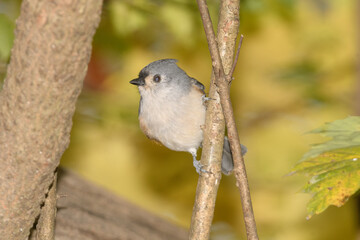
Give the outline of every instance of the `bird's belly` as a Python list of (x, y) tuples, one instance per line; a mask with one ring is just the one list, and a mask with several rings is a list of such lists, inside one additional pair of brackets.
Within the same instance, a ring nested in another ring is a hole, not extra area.
[(180, 128), (177, 128), (175, 124), (175, 126), (164, 134), (163, 135), (163, 139), (161, 142), (167, 147), (173, 150), (178, 151), (190, 151), (190, 149), (197, 149), (200, 145), (203, 139), (203, 134), (200, 123), (199, 125), (195, 125), (182, 130), (181, 132)]
[(186, 128), (184, 128), (184, 119), (164, 121), (164, 119), (152, 117), (151, 121), (145, 116), (139, 116), (140, 126), (143, 132), (151, 139), (156, 140), (160, 142), (165, 146), (172, 150), (179, 151), (188, 151), (193, 148), (197, 149), (200, 145), (203, 139), (203, 134), (201, 125), (204, 123), (196, 122), (188, 123)]
[(203, 134), (202, 127), (205, 121), (205, 107), (200, 96), (195, 94), (193, 100), (190, 93), (185, 100), (179, 101), (177, 108), (167, 108), (167, 104), (161, 104), (157, 105), (152, 102), (151, 104), (147, 105), (146, 101), (142, 101), (144, 105), (139, 116), (140, 127), (145, 134), (151, 139), (157, 140), (170, 149), (177, 151), (189, 151), (194, 148), (196, 149), (200, 146), (203, 139)]

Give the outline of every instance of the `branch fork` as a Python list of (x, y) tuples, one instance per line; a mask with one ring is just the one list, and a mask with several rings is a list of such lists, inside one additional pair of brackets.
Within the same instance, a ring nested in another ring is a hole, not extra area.
[[(229, 33), (236, 33), (231, 43), (218, 35), (218, 40), (216, 39), (207, 5), (205, 0), (197, 0), (212, 60), (213, 71), (215, 78), (211, 81), (209, 97), (218, 99), (211, 104), (208, 110), (206, 121), (206, 125), (212, 128), (217, 128), (215, 132), (207, 131), (204, 132), (204, 145), (202, 159), (202, 164), (209, 164), (211, 168), (213, 167), (216, 173), (220, 171), (221, 165), (221, 156), (214, 156), (210, 153), (213, 146), (207, 147), (209, 142), (208, 138), (216, 139), (222, 150), (222, 144), (224, 133), (224, 129), (216, 120), (225, 118), (234, 164), (234, 172), (236, 179), (236, 184), (239, 189), (242, 203), (243, 215), (248, 240), (258, 240), (256, 224), (252, 206), (250, 193), (244, 161), (241, 151), (241, 147), (234, 116), (232, 105), (230, 98), (230, 87), (238, 58), (243, 39), (241, 34), (236, 54), (233, 60), (234, 53), (228, 50), (234, 47), (239, 26), (238, 21), (231, 27), (227, 26), (223, 28)], [(215, 178), (209, 175), (200, 175), (197, 190), (192, 219), (189, 239), (209, 239), (217, 190), (222, 175), (215, 174)], [(232, 1), (222, 0), (220, 13), (219, 28), (222, 21), (226, 23), (228, 18), (231, 20), (238, 20), (240, 0)], [(220, 55), (219, 46), (220, 44), (229, 46), (222, 60)], [(223, 62), (226, 61), (226, 66), (230, 66), (228, 74), (225, 74)]]

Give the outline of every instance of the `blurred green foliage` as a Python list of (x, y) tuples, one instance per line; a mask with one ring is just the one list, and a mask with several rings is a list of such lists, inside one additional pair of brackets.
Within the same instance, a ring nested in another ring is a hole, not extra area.
[(0, 14), (0, 57), (1, 61), (5, 62), (9, 58), (12, 45), (14, 37), (13, 31), (14, 29), (14, 24), (6, 15), (2, 14)]
[(10, 56), (10, 52), (12, 47), (14, 38), (14, 34), (15, 20), (18, 15), (19, 10), (20, 2), (19, 0), (0, 0), (0, 87), (5, 75), (6, 69), (6, 65), (8, 61)]

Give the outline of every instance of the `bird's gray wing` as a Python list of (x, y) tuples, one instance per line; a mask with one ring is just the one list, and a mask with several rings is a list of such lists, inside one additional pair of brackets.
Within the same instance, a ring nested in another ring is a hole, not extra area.
[[(230, 143), (228, 138), (226, 135), (224, 139), (223, 151), (221, 169), (222, 167), (222, 171), (225, 175), (229, 175), (232, 171), (234, 167), (234, 165), (231, 151), (230, 147)], [(245, 146), (241, 144), (241, 152), (243, 156), (246, 154), (247, 150), (246, 146)]]
[(193, 85), (199, 89), (199, 91), (200, 91), (204, 94), (205, 94), (205, 90), (204, 92), (205, 88), (204, 85), (200, 82), (193, 78), (191, 78), (191, 81)]

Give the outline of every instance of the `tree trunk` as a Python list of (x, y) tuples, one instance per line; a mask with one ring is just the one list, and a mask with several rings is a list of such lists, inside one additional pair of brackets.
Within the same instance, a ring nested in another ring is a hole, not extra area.
[(54, 173), (61, 157), (69, 143), (69, 138), (76, 101), (81, 90), (91, 52), (91, 45), (93, 36), (100, 20), (102, 1), (92, 0), (56, 0), (52, 1), (38, 0), (23, 0), (20, 16), (16, 22), (15, 39), (11, 57), (0, 98), (0, 233), (1, 239), (28, 239), (31, 229), (38, 218), (46, 196), (54, 179)]

